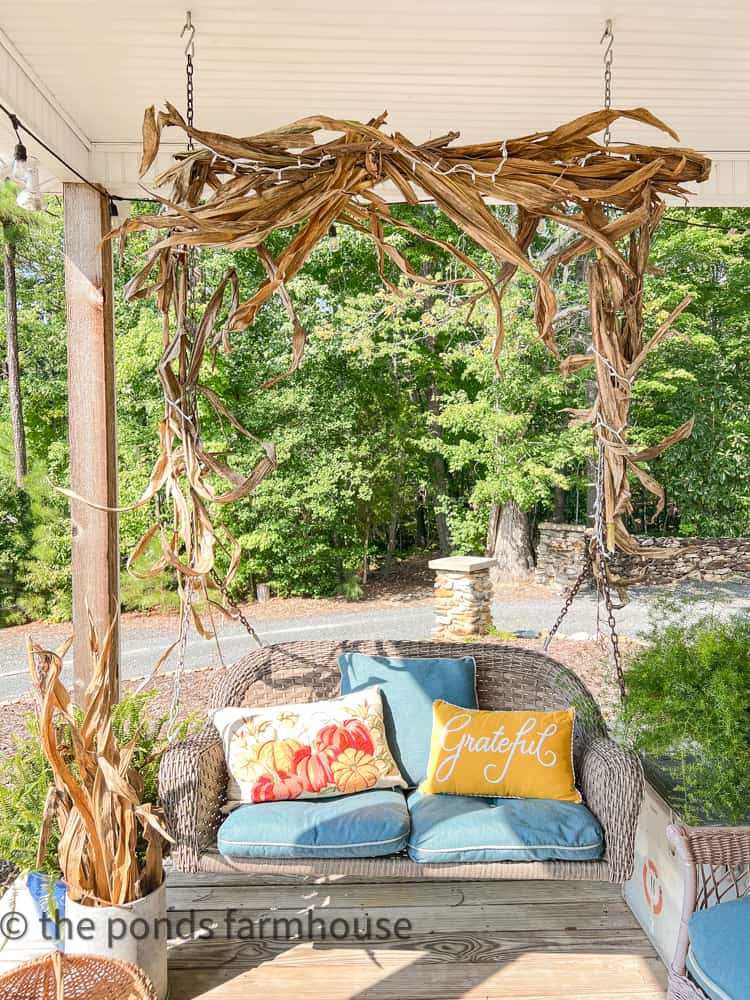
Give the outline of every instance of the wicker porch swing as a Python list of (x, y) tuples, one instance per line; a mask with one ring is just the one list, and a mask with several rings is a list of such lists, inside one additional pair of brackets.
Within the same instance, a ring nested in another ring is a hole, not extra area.
[[(614, 110), (607, 91), (605, 107), (556, 128), (517, 138), (460, 146), (457, 132), (421, 143), (384, 131), (385, 113), (365, 123), (316, 115), (246, 139), (195, 128), (192, 111), (193, 25), (187, 55), (188, 119), (171, 104), (157, 114), (151, 106), (144, 115), (142, 176), (152, 168), (165, 128), (179, 129), (187, 147), (153, 183), (161, 214), (129, 218), (112, 236), (124, 240), (133, 232), (155, 231), (155, 244), (125, 292), (130, 301), (154, 295), (163, 321), (163, 351), (158, 370), (164, 394), (159, 457), (137, 507), (155, 502), (159, 515), (134, 548), (127, 567), (136, 577), (174, 569), (183, 601), (182, 654), (189, 620), (205, 638), (217, 634), (199, 615), (194, 597), (232, 617), (237, 612), (229, 590), (241, 556), (240, 544), (211, 515), (212, 508), (248, 498), (277, 465), (274, 446), (247, 431), (200, 375), (206, 353), (230, 350), (233, 333), (253, 325), (264, 304), (275, 294), (284, 303), (292, 328), (290, 364), (258, 388), (265, 391), (298, 369), (308, 340), (288, 287), (331, 226), (348, 225), (374, 241), (383, 285), (400, 293), (386, 271), (386, 260), (407, 280), (430, 287), (446, 283), (420, 275), (388, 240), (387, 228), (408, 233), (452, 255), (463, 274), (448, 283), (478, 287), (465, 301), (488, 297), (496, 315), (495, 360), (503, 346), (503, 294), (518, 269), (536, 281), (535, 318), (539, 336), (556, 358), (561, 357), (553, 325), (557, 308), (552, 282), (557, 267), (588, 256), (592, 350), (560, 360), (563, 373), (593, 367), (598, 393), (591, 407), (572, 412), (573, 423), (591, 424), (597, 449), (598, 519), (590, 555), (592, 570), (608, 596), (608, 552), (639, 552), (623, 521), (631, 509), (629, 472), (663, 505), (664, 491), (642, 465), (691, 433), (692, 419), (652, 448), (636, 451), (626, 441), (633, 382), (648, 354), (670, 334), (673, 322), (691, 301), (687, 296), (644, 342), (642, 300), (651, 236), (662, 215), (666, 196), (688, 197), (684, 184), (707, 179), (711, 161), (689, 148), (609, 142), (612, 123), (623, 120), (658, 129), (678, 141), (675, 132), (645, 109)], [(336, 694), (338, 653), (355, 650), (383, 655), (474, 655), (481, 708), (557, 709), (576, 705), (575, 756), (581, 791), (606, 832), (606, 855), (599, 861), (437, 865), (416, 865), (401, 857), (316, 863), (318, 876), (354, 873), (371, 876), (626, 879), (632, 870), (633, 844), (644, 779), (637, 759), (610, 740), (594, 698), (570, 671), (546, 655), (510, 646), (385, 642), (289, 643), (254, 651), (223, 673), (210, 696), (208, 708), (302, 701)], [(161, 761), (160, 792), (176, 846), (173, 860), (184, 870), (294, 871), (309, 874), (310, 864), (256, 861), (233, 865), (213, 847), (228, 777), (218, 734), (210, 725), (188, 739), (171, 745)], [(193, 253), (209, 246), (253, 250), (267, 276), (243, 301), (236, 271), (230, 267), (201, 308), (192, 295)], [(376, 188), (388, 182), (408, 205), (419, 205), (421, 192), (492, 258), (498, 268), (493, 276), (466, 251), (394, 216)], [(254, 443), (260, 455), (250, 472), (240, 471), (202, 441), (199, 399), (225, 426)], [(567, 230), (570, 238), (537, 271), (528, 253), (541, 221), (550, 220)], [(518, 210), (515, 233), (506, 228), (488, 204), (496, 201), (514, 203)], [(267, 239), (285, 229), (295, 231), (277, 255), (270, 252)], [(228, 569), (220, 577), (215, 562), (220, 546), (228, 553)], [(141, 566), (148, 549), (157, 540), (161, 553), (150, 566)], [(604, 130), (604, 144), (593, 137)], [(160, 514), (171, 510), (170, 524)]]

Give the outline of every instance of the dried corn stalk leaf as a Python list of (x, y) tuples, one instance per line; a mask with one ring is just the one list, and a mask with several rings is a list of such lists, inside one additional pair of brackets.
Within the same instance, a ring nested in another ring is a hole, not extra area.
[[(111, 726), (111, 694), (108, 665), (113, 630), (111, 626), (101, 645), (93, 625), (89, 631), (93, 672), (83, 708), (83, 720), (77, 721), (67, 691), (61, 682), (62, 656), (28, 642), (29, 660), (33, 683), (40, 685), (41, 707), (38, 720), (41, 745), (53, 771), (54, 784), (49, 793), (40, 835), (39, 856), (43, 858), (53, 818), (61, 833), (57, 856), (69, 896), (73, 899), (94, 905), (125, 904), (156, 889), (162, 880), (161, 858), (163, 844), (171, 840), (160, 814), (149, 804), (142, 804), (143, 781), (131, 765), (134, 742), (118, 747)], [(139, 827), (148, 845), (144, 866), (140, 866), (136, 850)], [(65, 727), (56, 726), (57, 716), (62, 716)]]
[[(644, 108), (595, 111), (551, 130), (503, 141), (458, 145), (458, 132), (416, 144), (403, 135), (383, 132), (384, 114), (364, 123), (318, 115), (251, 137), (236, 137), (190, 127), (173, 105), (159, 113), (147, 108), (144, 119), (144, 172), (154, 162), (164, 128), (179, 128), (198, 148), (177, 155), (174, 165), (155, 179), (163, 209), (160, 215), (128, 219), (113, 237), (154, 228), (158, 236), (146, 263), (127, 288), (128, 299), (154, 294), (163, 317), (164, 351), (159, 367), (165, 401), (160, 454), (141, 504), (161, 494), (172, 503), (172, 525), (156, 524), (141, 538), (130, 565), (158, 538), (162, 549), (147, 574), (171, 566), (181, 578), (196, 579), (206, 595), (215, 558), (216, 536), (209, 507), (248, 497), (275, 467), (273, 445), (262, 444), (265, 454), (247, 474), (203, 448), (197, 402), (199, 396), (238, 432), (255, 441), (199, 377), (207, 347), (229, 351), (232, 333), (254, 323), (262, 306), (275, 294), (283, 301), (292, 325), (291, 363), (264, 384), (267, 389), (299, 367), (307, 340), (288, 287), (334, 221), (355, 226), (375, 241), (384, 285), (399, 292), (383, 271), (386, 256), (408, 280), (424, 281), (385, 239), (383, 225), (399, 227), (449, 251), (469, 273), (459, 281), (475, 281), (490, 299), (497, 315), (496, 358), (503, 342), (502, 295), (516, 271), (524, 271), (536, 281), (535, 317), (540, 338), (559, 357), (554, 325), (557, 308), (552, 282), (556, 269), (583, 255), (592, 255), (590, 298), (593, 353), (562, 359), (563, 372), (593, 365), (599, 394), (592, 408), (574, 412), (573, 421), (590, 423), (605, 456), (605, 504), (609, 538), (626, 551), (638, 549), (622, 522), (630, 507), (629, 469), (660, 502), (661, 488), (640, 464), (664, 450), (631, 451), (626, 438), (633, 380), (648, 353), (666, 336), (683, 303), (645, 345), (643, 341), (642, 295), (651, 238), (667, 196), (686, 196), (686, 184), (707, 179), (711, 161), (691, 149), (626, 143), (604, 146), (594, 137), (620, 118), (657, 128), (678, 142), (675, 132)], [(225, 275), (200, 318), (191, 316), (186, 293), (191, 247), (249, 248), (256, 252), (267, 275), (243, 302), (234, 271)], [(395, 185), (409, 204), (426, 196), (496, 262), (492, 275), (467, 252), (392, 218), (388, 205), (375, 190), (385, 180)], [(575, 235), (538, 270), (527, 252), (541, 219), (552, 219)], [(487, 201), (513, 202), (519, 210), (515, 234), (503, 225)], [(265, 244), (271, 234), (294, 225), (299, 227), (275, 258)], [(686, 424), (663, 442), (664, 448), (690, 433)], [(230, 488), (217, 491), (210, 477), (227, 482)], [(227, 312), (220, 330), (215, 329), (221, 311)]]

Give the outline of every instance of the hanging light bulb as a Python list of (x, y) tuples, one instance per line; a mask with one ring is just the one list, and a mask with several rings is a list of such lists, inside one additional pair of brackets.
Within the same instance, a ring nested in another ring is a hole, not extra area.
[(29, 164), (26, 172), (24, 189), (18, 195), (16, 200), (19, 207), (28, 211), (35, 212), (40, 212), (45, 210), (46, 206), (40, 187), (38, 167), (33, 159)]
[(332, 223), (328, 231), (329, 245), (331, 251), (335, 253), (339, 247), (339, 240), (336, 225)]
[(25, 146), (20, 140), (15, 146), (11, 168), (11, 180), (18, 184), (24, 184), (29, 166), (28, 154)]

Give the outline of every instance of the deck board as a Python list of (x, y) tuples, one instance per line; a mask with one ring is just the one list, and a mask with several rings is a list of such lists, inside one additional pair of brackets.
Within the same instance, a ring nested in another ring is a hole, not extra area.
[[(336, 884), (248, 884), (247, 879), (230, 876), (172, 876), (168, 884), (169, 921), (205, 921), (211, 932), (184, 941), (186, 924), (169, 950), (171, 1000), (238, 1000), (253, 996), (269, 1000), (302, 996), (309, 1000), (499, 1000), (618, 1000), (664, 1000), (667, 972), (627, 907), (618, 887), (600, 883), (548, 882), (362, 883), (346, 880)], [(399, 926), (407, 938), (382, 940), (377, 932), (377, 919), (409, 921)], [(319, 923), (314, 940), (309, 940), (307, 919), (324, 918), (327, 940), (321, 940)], [(370, 937), (353, 938), (353, 919), (360, 918), (359, 930), (366, 931), (365, 914), (370, 917)], [(227, 937), (226, 909), (234, 910), (231, 939)], [(331, 940), (332, 921), (339, 921), (335, 933), (352, 933), (341, 940)], [(303, 936), (298, 938), (296, 919), (302, 920)]]

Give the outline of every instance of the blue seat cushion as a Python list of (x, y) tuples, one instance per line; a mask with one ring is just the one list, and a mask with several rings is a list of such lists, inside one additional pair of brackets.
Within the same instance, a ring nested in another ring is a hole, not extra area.
[(320, 799), (300, 799), (244, 805), (231, 812), (220, 827), (218, 834), (218, 849), (222, 856), (281, 859), (363, 857), (386, 855), (402, 851), (408, 839), (409, 818), (403, 793), (396, 789), (382, 789)]
[(477, 709), (476, 668), (474, 657), (448, 658), (403, 658), (347, 653), (339, 657), (342, 695), (375, 685), (381, 687), (387, 740), (400, 771), (411, 789), (426, 778), (433, 721), (433, 701), (443, 700), (463, 708)]
[(688, 930), (690, 943), (687, 966), (692, 977), (711, 1000), (746, 1000), (750, 994), (750, 897), (725, 902), (705, 910), (696, 911), (690, 919)]
[(406, 797), (412, 824), (407, 853), (417, 863), (442, 862), (460, 863), (513, 861), (592, 860), (602, 857), (604, 842), (603, 831), (598, 821), (583, 804), (552, 800), (477, 797), (473, 796), (427, 795), (415, 790)]

